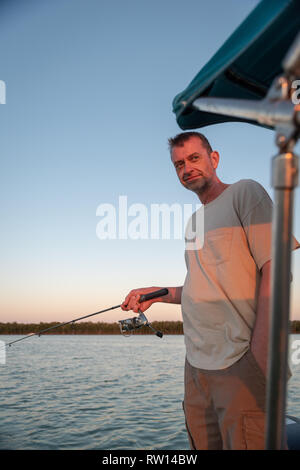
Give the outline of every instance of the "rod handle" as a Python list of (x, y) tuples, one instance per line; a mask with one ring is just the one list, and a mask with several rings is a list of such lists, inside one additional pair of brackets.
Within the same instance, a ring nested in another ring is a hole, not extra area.
[(168, 294), (168, 289), (164, 288), (153, 292), (141, 295), (139, 301), (140, 303), (145, 301), (150, 300), (154, 298), (160, 297)]

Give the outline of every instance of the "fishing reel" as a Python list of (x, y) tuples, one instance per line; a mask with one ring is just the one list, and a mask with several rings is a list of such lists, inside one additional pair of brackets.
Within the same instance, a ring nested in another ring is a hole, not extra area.
[(122, 334), (126, 337), (127, 337), (131, 336), (132, 332), (144, 326), (148, 326), (156, 335), (157, 336), (161, 338), (163, 337), (163, 333), (155, 329), (148, 321), (144, 313), (139, 310), (139, 313), (138, 317), (134, 317), (119, 321), (121, 334)]
[[(144, 326), (146, 326), (153, 330), (156, 335), (161, 338), (163, 337), (163, 333), (157, 330), (150, 324), (145, 315), (141, 310), (138, 310), (139, 314), (138, 317), (134, 317), (119, 321), (120, 330), (123, 335), (127, 337), (131, 336), (132, 332)], [(165, 288), (146, 294), (141, 295), (139, 301), (141, 303), (148, 300), (162, 296), (168, 294), (168, 289)]]

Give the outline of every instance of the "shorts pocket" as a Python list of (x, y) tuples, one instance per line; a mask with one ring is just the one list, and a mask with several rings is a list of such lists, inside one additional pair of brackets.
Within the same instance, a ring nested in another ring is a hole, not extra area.
[(255, 357), (250, 349), (249, 349), (246, 354), (245, 356), (251, 366), (256, 372), (257, 376), (260, 380), (263, 385), (265, 386), (266, 384), (266, 379), (265, 375), (257, 362)]
[(264, 450), (265, 446), (265, 413), (258, 411), (247, 411), (242, 413), (242, 428), (243, 436), (247, 450)]

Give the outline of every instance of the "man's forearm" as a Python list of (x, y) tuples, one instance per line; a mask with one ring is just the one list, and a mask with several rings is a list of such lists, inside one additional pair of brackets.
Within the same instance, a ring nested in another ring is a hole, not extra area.
[(161, 298), (162, 302), (176, 304), (181, 304), (181, 298), (183, 286), (180, 286), (176, 287), (169, 287), (167, 288), (169, 292), (166, 296), (164, 296)]
[(261, 297), (258, 302), (256, 317), (256, 320), (252, 336), (251, 345), (251, 350), (262, 371), (266, 374), (267, 372), (268, 347), (269, 343), (269, 299), (265, 297)]
[(264, 373), (267, 374), (267, 360), (268, 356), (269, 334), (269, 319), (270, 297), (270, 285), (271, 267), (270, 262), (263, 267), (259, 289), (256, 317), (254, 328), (251, 341), (251, 350), (256, 360)]

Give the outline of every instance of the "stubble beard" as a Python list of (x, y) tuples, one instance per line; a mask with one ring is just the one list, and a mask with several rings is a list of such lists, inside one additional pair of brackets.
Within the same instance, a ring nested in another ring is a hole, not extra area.
[(207, 179), (206, 177), (202, 176), (203, 177), (198, 180), (193, 181), (195, 182), (191, 182), (186, 185), (185, 184), (186, 189), (190, 190), (197, 194), (199, 196), (204, 194), (211, 186), (211, 180)]

